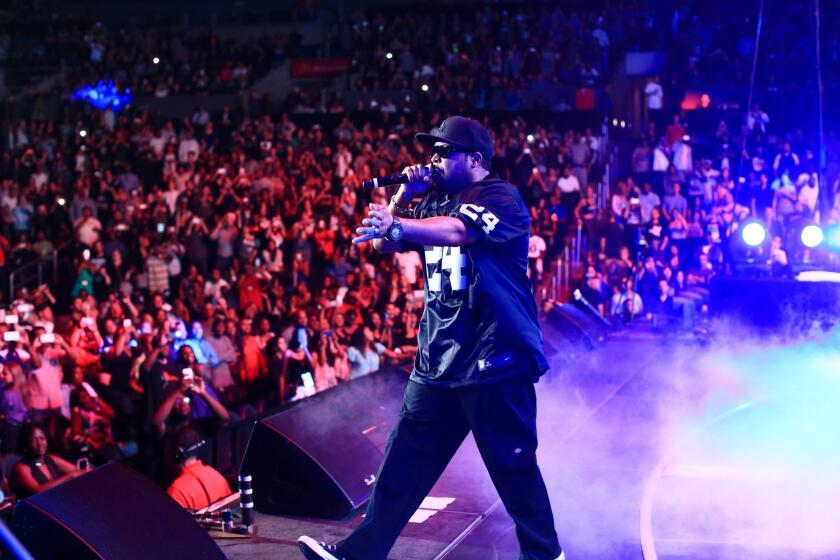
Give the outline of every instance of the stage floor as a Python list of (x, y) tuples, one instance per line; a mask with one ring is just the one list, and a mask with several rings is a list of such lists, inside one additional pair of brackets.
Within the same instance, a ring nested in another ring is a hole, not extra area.
[[(540, 461), (552, 502), (558, 534), (569, 560), (738, 559), (840, 559), (840, 532), (836, 526), (838, 506), (818, 507), (827, 503), (840, 503), (840, 478), (833, 462), (796, 450), (801, 461), (794, 465), (776, 460), (788, 451), (769, 430), (783, 430), (785, 409), (775, 392), (788, 393), (788, 386), (753, 384), (758, 366), (743, 348), (729, 353), (685, 341), (677, 341), (637, 332), (611, 339), (602, 349), (575, 357), (562, 371), (554, 371), (537, 385), (539, 402)], [(395, 560), (515, 560), (519, 555), (513, 524), (499, 501), (472, 440), (467, 440), (388, 557)], [(362, 511), (347, 520), (336, 521), (257, 515), (257, 535), (246, 541), (218, 541), (230, 559), (301, 559), (295, 539), (303, 533), (331, 543), (341, 538), (360, 522)], [(816, 390), (796, 401), (804, 406), (830, 404), (824, 391)], [(821, 452), (840, 459), (837, 439), (821, 443)], [(787, 430), (788, 441), (797, 441), (796, 430)], [(815, 461), (824, 463), (821, 472), (811, 468)], [(818, 421), (834, 420), (824, 415)]]

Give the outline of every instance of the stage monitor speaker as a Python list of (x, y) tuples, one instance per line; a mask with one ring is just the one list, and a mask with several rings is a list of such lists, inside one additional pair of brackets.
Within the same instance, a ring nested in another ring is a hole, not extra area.
[(407, 379), (406, 374), (398, 371), (384, 371), (359, 378), (307, 399), (292, 408), (258, 421), (253, 428), (239, 473), (253, 476), (254, 507), (260, 512), (337, 519), (345, 517), (369, 499), (383, 455), (383, 450), (390, 423), (396, 418)]
[(193, 518), (151, 481), (121, 463), (111, 463), (17, 503), (12, 526), (13, 531), (34, 557), (55, 560), (119, 559), (124, 560), (166, 559), (179, 560), (187, 558), (216, 559), (223, 560), (225, 556), (216, 544)]
[(605, 327), (585, 312), (572, 304), (563, 304), (550, 310), (546, 321), (545, 336), (557, 334), (567, 341), (577, 350), (591, 351), (605, 342), (606, 332)]

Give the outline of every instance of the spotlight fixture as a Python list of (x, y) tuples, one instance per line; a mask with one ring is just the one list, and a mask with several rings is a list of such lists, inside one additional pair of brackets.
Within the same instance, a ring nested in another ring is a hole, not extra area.
[(825, 233), (825, 239), (830, 247), (835, 250), (840, 249), (840, 224), (835, 224), (835, 225), (827, 229)]
[(757, 247), (763, 244), (766, 238), (766, 230), (762, 224), (755, 222), (750, 222), (743, 227), (741, 234), (742, 239), (747, 246), (752, 247)]
[(822, 230), (819, 226), (811, 224), (804, 227), (800, 237), (803, 245), (808, 248), (814, 248), (820, 245), (824, 239), (824, 235)]

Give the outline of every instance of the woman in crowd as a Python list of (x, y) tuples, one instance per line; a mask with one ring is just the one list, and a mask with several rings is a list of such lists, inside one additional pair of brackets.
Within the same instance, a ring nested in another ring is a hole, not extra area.
[(94, 317), (81, 317), (81, 319), (71, 335), (71, 340), (70, 345), (72, 349), (75, 364), (85, 369), (88, 376), (97, 374), (101, 369), (101, 361), (100, 350), (103, 346), (103, 339), (98, 329)]
[(19, 364), (11, 362), (0, 367), (2, 371), (4, 387), (0, 399), (0, 411), (3, 417), (2, 439), (0, 443), (0, 450), (3, 454), (12, 453), (17, 449), (18, 434), (22, 425), (27, 418), (30, 404), (30, 393), (23, 369)]
[(218, 363), (211, 368), (211, 385), (219, 394), (223, 401), (229, 404), (234, 401), (232, 391), (235, 385), (230, 367), (235, 365), (238, 359), (236, 348), (232, 340), (225, 332), (225, 320), (221, 318), (215, 318), (213, 323), (211, 336), (207, 339), (218, 359)]
[(584, 194), (575, 209), (575, 216), (579, 224), (581, 224), (586, 238), (586, 250), (592, 250), (597, 246), (598, 240), (598, 224), (597, 220), (598, 214), (598, 207), (595, 189), (590, 185), (585, 188)]
[(49, 453), (49, 446), (46, 433), (38, 424), (24, 424), (19, 433), (19, 452), (21, 459), (13, 468), (10, 474), (10, 486), (18, 498), (26, 498), (44, 490), (49, 489), (84, 473), (69, 462), (56, 455)]
[(354, 379), (378, 370), (380, 368), (381, 356), (386, 348), (383, 345), (375, 342), (373, 332), (370, 328), (365, 326), (356, 330), (353, 335), (352, 340), (352, 344), (347, 352), (347, 357), (350, 364), (350, 378)]

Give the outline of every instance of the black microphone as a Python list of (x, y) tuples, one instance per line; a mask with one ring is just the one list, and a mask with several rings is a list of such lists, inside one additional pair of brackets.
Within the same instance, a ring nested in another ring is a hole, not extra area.
[[(373, 189), (402, 184), (410, 182), (407, 174), (397, 174), (393, 175), (363, 180), (362, 185), (363, 189)], [(440, 173), (435, 167), (431, 165), (423, 166), (430, 171), (430, 175), (427, 175), (434, 181), (439, 177)]]
[(365, 189), (373, 189), (406, 183), (408, 183), (408, 176), (405, 174), (397, 174), (383, 177), (367, 179), (362, 182), (362, 187)]

